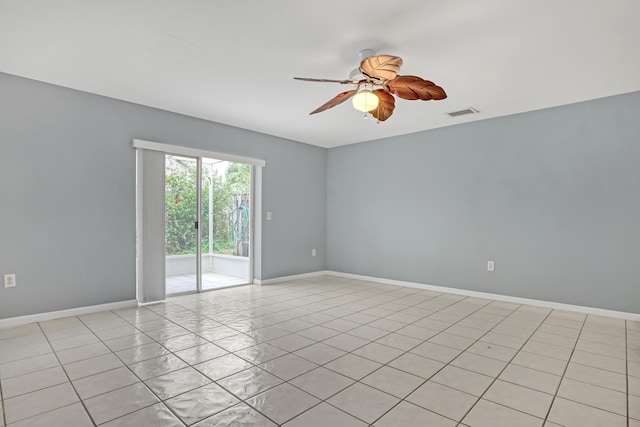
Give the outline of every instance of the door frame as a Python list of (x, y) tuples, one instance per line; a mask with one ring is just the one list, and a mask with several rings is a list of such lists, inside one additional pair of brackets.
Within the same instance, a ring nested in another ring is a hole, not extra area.
[[(265, 160), (254, 158), (193, 148), (138, 139), (133, 139), (132, 144), (133, 148), (159, 151), (171, 155), (176, 155), (194, 158), (197, 160), (197, 213), (196, 217), (198, 223), (196, 264), (197, 286), (196, 292), (202, 292), (202, 252), (201, 243), (202, 239), (201, 230), (202, 176), (202, 157), (238, 163), (242, 163), (250, 165), (250, 195), (249, 199), (250, 209), (249, 268), (248, 285), (253, 283), (257, 265), (260, 272), (261, 260), (261, 250), (255, 250), (255, 241), (261, 242), (261, 236), (257, 236), (256, 232), (261, 233), (261, 223), (259, 215), (257, 225), (255, 212), (257, 208), (261, 208), (262, 178), (262, 171), (256, 168), (266, 166)], [(138, 249), (138, 256), (142, 256), (142, 251)]]

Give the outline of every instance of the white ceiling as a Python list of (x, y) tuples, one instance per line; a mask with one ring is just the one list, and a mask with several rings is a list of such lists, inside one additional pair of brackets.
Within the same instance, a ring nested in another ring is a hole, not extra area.
[[(321, 146), (330, 147), (403, 134), (640, 90), (640, 0), (395, 0), (326, 0), (322, 1), (300, 0), (0, 0), (0, 71)], [(401, 74), (417, 75), (441, 85), (449, 95), (445, 101), (397, 101), (394, 115), (385, 123), (366, 120), (347, 103), (314, 116), (307, 114), (346, 88), (337, 84), (293, 81), (293, 76), (344, 79), (359, 63), (358, 51), (367, 48), (404, 58)], [(452, 119), (445, 113), (475, 106), (481, 113)]]

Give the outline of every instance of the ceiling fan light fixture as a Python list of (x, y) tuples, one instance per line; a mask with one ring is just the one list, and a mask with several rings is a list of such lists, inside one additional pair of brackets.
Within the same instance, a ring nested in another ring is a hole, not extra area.
[(379, 103), (379, 99), (376, 94), (369, 90), (362, 90), (354, 95), (352, 99), (352, 104), (355, 109), (362, 112), (366, 113), (376, 109)]
[(353, 85), (357, 87), (340, 93), (310, 113), (310, 115), (325, 111), (351, 99), (353, 107), (364, 114), (365, 119), (370, 114), (380, 122), (386, 121), (392, 114), (395, 108), (395, 97), (410, 100), (441, 100), (448, 97), (443, 89), (432, 82), (416, 76), (409, 75), (403, 76), (398, 74), (403, 62), (402, 58), (390, 55), (384, 55), (370, 56), (376, 53), (371, 50), (364, 50), (359, 53), (363, 59), (358, 68), (351, 71), (349, 80), (320, 79), (293, 77), (297, 80), (319, 82), (328, 82)]

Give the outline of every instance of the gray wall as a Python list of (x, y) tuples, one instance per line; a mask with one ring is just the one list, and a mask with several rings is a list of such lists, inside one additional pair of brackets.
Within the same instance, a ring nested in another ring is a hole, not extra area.
[[(640, 313), (640, 92), (599, 100), (433, 130), (400, 137), (329, 149), (327, 179), (327, 266), (329, 270), (631, 312)], [(487, 272), (487, 260), (495, 260), (495, 273)]]
[[(135, 152), (130, 142), (135, 138), (265, 159), (262, 181), (262, 208), (273, 212), (273, 220), (262, 225), (262, 261), (255, 277), (265, 279), (325, 269), (326, 216), (326, 166), (327, 150), (266, 135), (0, 73), (0, 274), (17, 273), (17, 288), (5, 289), (0, 285), (0, 318), (134, 299), (135, 295)], [(311, 248), (318, 248), (318, 257), (311, 257)]]
[[(640, 92), (632, 94), (332, 149), (325, 149), (0, 73), (0, 274), (17, 273), (17, 288), (0, 290), (0, 318), (135, 299), (135, 162), (131, 139), (136, 138), (266, 159), (262, 178), (262, 259), (256, 277), (266, 279), (327, 269), (338, 271), (640, 313), (640, 120)], [(485, 271), (488, 259), (496, 261), (496, 272)], [(264, 212), (273, 210), (273, 221), (264, 221)], [(318, 257), (310, 257), (310, 248), (318, 248)]]

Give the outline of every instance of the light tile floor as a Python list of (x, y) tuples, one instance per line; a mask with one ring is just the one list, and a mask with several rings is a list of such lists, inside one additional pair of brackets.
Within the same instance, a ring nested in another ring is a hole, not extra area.
[[(218, 289), (233, 286), (248, 284), (248, 278), (227, 275), (218, 273), (208, 272), (204, 272), (202, 275), (202, 289), (205, 290)], [(196, 289), (196, 274), (188, 274), (184, 275), (166, 276), (166, 291), (168, 295), (187, 292), (194, 292)]]
[(85, 315), (0, 330), (0, 424), (13, 427), (36, 426), (275, 426), (364, 426), (539, 427), (640, 426), (640, 323), (462, 296), (325, 276), (261, 287), (245, 286), (171, 298), (164, 304)]

